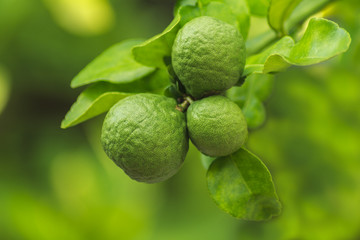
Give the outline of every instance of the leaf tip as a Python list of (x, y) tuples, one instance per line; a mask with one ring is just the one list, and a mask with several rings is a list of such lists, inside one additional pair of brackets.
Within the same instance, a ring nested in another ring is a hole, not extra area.
[(66, 129), (70, 126), (66, 123), (65, 119), (63, 120), (62, 121), (60, 127), (62, 129)]
[(78, 87), (78, 83), (77, 85), (76, 81), (72, 81), (70, 84), (71, 89), (72, 88), (74, 88)]

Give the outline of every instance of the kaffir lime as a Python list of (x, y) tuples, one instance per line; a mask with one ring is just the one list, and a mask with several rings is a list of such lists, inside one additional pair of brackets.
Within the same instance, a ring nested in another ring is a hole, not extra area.
[(126, 98), (120, 101), (111, 108), (104, 121), (102, 130), (101, 141), (104, 149), (107, 155), (133, 179), (142, 182), (153, 183), (163, 181), (174, 175), (180, 168), (188, 150), (188, 138), (186, 128), (186, 123), (184, 114), (176, 109), (176, 100), (159, 95), (151, 94), (138, 94)]
[(219, 93), (232, 87), (240, 78), (244, 68), (245, 60), (245, 47), (243, 38), (236, 27), (212, 17), (205, 16), (196, 18), (185, 24), (183, 28), (178, 31), (172, 50), (172, 63), (175, 72), (189, 94), (196, 98)]
[(214, 157), (225, 156), (233, 153), (239, 149), (246, 141), (248, 133), (246, 120), (240, 108), (228, 98), (221, 96), (212, 96), (193, 102), (187, 110), (187, 124), (189, 136), (193, 143), (203, 154)]

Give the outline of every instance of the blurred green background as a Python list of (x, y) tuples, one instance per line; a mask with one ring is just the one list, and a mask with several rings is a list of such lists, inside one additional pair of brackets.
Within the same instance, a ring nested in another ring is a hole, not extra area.
[(277, 74), (272, 96), (266, 103), (267, 121), (262, 127), (251, 132), (248, 147), (262, 159), (271, 171), (283, 208), (282, 215), (268, 222), (247, 222), (235, 219), (218, 209), (207, 193), (204, 169), (201, 164), (199, 153), (192, 147), (182, 170), (173, 178), (163, 183), (151, 185), (138, 183), (129, 179), (102, 151), (99, 139), (103, 115), (78, 126), (65, 130), (60, 130), (60, 122), (80, 91), (69, 88), (70, 80), (90, 61), (109, 46), (127, 38), (150, 37), (162, 31), (171, 20), (174, 2), (166, 0), (0, 0), (0, 240), (25, 239), (33, 240), (52, 239), (80, 239), (191, 240), (280, 239), (353, 240), (360, 239), (360, 12), (360, 2), (356, 0), (346, 0), (335, 3), (327, 10), (327, 17), (335, 21), (350, 32), (353, 40), (350, 50), (345, 54), (320, 65), (306, 68), (292, 68), (285, 73)]

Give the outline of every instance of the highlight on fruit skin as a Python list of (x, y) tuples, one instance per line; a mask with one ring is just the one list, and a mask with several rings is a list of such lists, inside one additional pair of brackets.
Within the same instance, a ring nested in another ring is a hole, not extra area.
[(172, 65), (177, 76), (185, 87), (188, 94), (196, 98), (200, 98), (206, 96), (220, 93), (230, 88), (236, 84), (242, 75), (246, 59), (245, 52), (245, 43), (242, 36), (236, 27), (213, 17), (203, 16), (194, 19), (185, 24), (179, 31), (176, 36), (172, 49)]
[(105, 118), (103, 125), (101, 137), (101, 142), (105, 152), (109, 158), (113, 160), (129, 177), (140, 182), (153, 183), (164, 181), (176, 174), (181, 167), (189, 147), (186, 126), (185, 115), (176, 109), (176, 100), (155, 94), (142, 93), (125, 98), (121, 100), (110, 109)]
[(237, 151), (244, 144), (247, 139), (248, 133), (246, 120), (240, 108), (228, 98), (219, 95), (217, 96), (212, 96), (193, 102), (187, 110), (187, 124), (189, 136), (193, 144), (197, 147), (199, 151), (208, 156), (214, 157), (227, 156)]

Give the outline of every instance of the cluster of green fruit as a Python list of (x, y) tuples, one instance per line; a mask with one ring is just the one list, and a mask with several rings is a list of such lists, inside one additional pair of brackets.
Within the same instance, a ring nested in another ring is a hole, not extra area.
[[(233, 102), (221, 94), (228, 89), (235, 85), (240, 79), (245, 63), (245, 51), (244, 40), (236, 27), (214, 18), (205, 16), (196, 18), (187, 23), (177, 34), (172, 50), (172, 67), (180, 83), (185, 89), (183, 98), (178, 99), (152, 94), (144, 93), (131, 96), (121, 100), (110, 109), (104, 121), (101, 138), (103, 147), (107, 155), (133, 179), (143, 182), (152, 183), (163, 181), (174, 175), (180, 168), (185, 158), (189, 145), (189, 138), (201, 153), (213, 157), (226, 156), (235, 152), (245, 143), (248, 134), (246, 121), (240, 108)], [(185, 108), (181, 107), (184, 102), (188, 103)]]

